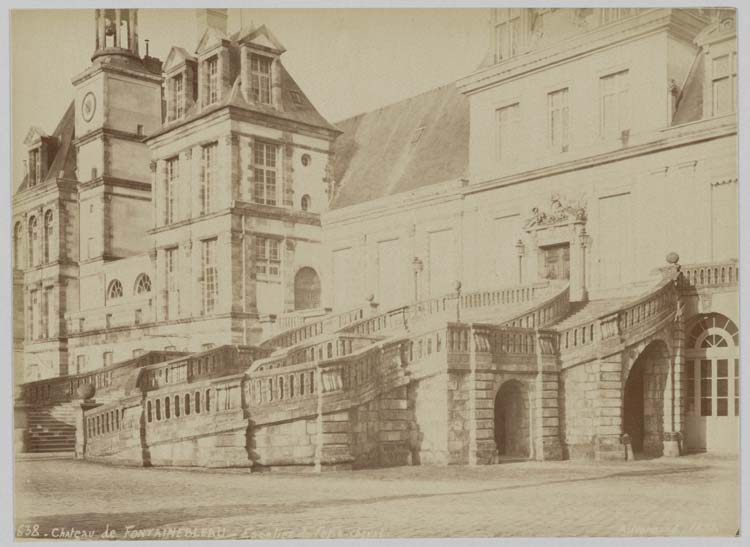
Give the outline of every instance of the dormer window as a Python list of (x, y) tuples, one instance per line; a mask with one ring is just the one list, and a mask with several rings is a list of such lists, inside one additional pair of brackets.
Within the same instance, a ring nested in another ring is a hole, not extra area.
[(251, 91), (253, 100), (258, 103), (265, 104), (271, 104), (271, 71), (272, 59), (260, 55), (252, 54), (251, 59)]
[(721, 116), (735, 112), (737, 87), (736, 76), (736, 53), (732, 52), (712, 58), (712, 80), (711, 84), (712, 98), (712, 111), (714, 116)]
[(206, 69), (208, 85), (207, 101), (207, 105), (213, 104), (217, 102), (219, 98), (219, 89), (218, 66), (218, 56), (213, 56), (206, 61)]
[(494, 26), (495, 60), (497, 62), (511, 58), (517, 55), (521, 50), (526, 40), (525, 26), (524, 22), (526, 18), (526, 9), (518, 8), (497, 8), (494, 13), (495, 22)]

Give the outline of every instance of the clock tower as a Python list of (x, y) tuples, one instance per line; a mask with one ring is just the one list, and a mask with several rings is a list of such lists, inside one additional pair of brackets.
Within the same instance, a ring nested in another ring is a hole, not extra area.
[(76, 176), (79, 182), (79, 260), (81, 280), (81, 294), (86, 294), (92, 307), (103, 303), (104, 289), (98, 280), (102, 263), (144, 252), (150, 247), (143, 228), (150, 225), (151, 215), (150, 153), (142, 139), (160, 127), (162, 118), (161, 63), (158, 59), (139, 55), (137, 9), (95, 9), (95, 46), (89, 67), (73, 79), (75, 90), (75, 142), (77, 162)]

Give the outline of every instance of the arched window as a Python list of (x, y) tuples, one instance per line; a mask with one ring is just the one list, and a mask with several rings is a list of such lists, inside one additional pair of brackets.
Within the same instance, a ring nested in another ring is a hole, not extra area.
[(733, 430), (739, 417), (739, 331), (734, 321), (719, 313), (710, 313), (699, 316), (691, 322), (687, 329), (684, 370), (685, 382), (685, 423), (686, 445), (689, 449), (704, 449), (721, 448), (721, 443), (728, 442), (715, 435), (706, 435), (706, 431)]
[(30, 216), (28, 224), (28, 265), (31, 267), (37, 265), (38, 255), (37, 249), (38, 241), (38, 225), (36, 216)]
[(167, 396), (164, 401), (165, 419), (170, 419), (171, 417), (170, 405), (171, 397)]
[(194, 395), (194, 401), (195, 413), (200, 413), (201, 411), (200, 396), (200, 392), (196, 391)]
[(53, 214), (52, 210), (47, 210), (44, 217), (44, 226), (43, 249), (43, 262), (47, 264), (50, 260), (50, 251), (52, 243), (53, 233)]
[(180, 415), (180, 396), (175, 394), (174, 399), (174, 411), (175, 417), (179, 417)]
[(123, 296), (123, 288), (121, 282), (116, 279), (110, 283), (107, 294), (108, 299), (113, 300), (119, 298)]
[(143, 273), (138, 276), (136, 280), (135, 287), (135, 294), (139, 295), (151, 292), (151, 280), (147, 274)]
[(190, 394), (185, 394), (184, 399), (184, 411), (185, 415), (190, 415), (191, 411), (190, 396)]
[(14, 268), (19, 269), (23, 267), (22, 260), (22, 244), (23, 236), (22, 231), (23, 229), (22, 224), (20, 221), (15, 224), (13, 238), (13, 262)]
[(303, 211), (307, 211), (310, 209), (311, 205), (311, 197), (307, 194), (306, 194), (302, 196), (301, 201), (301, 207)]
[(313, 268), (308, 267), (304, 267), (299, 270), (295, 276), (295, 309), (299, 310), (312, 309), (320, 307), (321, 285), (319, 276)]

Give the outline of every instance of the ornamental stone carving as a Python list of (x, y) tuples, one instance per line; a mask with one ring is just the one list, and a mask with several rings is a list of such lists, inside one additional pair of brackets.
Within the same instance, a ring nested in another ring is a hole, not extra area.
[(537, 207), (534, 207), (524, 227), (527, 230), (535, 227), (548, 226), (572, 222), (584, 222), (587, 218), (586, 207), (584, 202), (580, 201), (573, 203), (562, 199), (559, 194), (555, 193), (550, 196), (550, 204), (546, 212)]

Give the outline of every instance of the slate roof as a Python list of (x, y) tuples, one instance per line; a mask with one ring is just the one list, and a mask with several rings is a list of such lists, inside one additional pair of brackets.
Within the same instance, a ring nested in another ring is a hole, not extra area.
[[(256, 28), (250, 27), (245, 27), (228, 36), (217, 31), (224, 39), (229, 40), (230, 60), (232, 64), (232, 71), (237, 73), (230, 92), (217, 103), (200, 109), (197, 102), (192, 105), (183, 118), (165, 124), (162, 128), (151, 134), (149, 138), (157, 136), (186, 123), (227, 106), (232, 106), (251, 111), (328, 130), (338, 133), (338, 129), (324, 118), (313, 105), (281, 62), (281, 108), (277, 110), (269, 105), (250, 103), (246, 101), (240, 90), (241, 75), (239, 71), (239, 55), (240, 41), (244, 40), (261, 30), (270, 33), (265, 27)], [(184, 49), (179, 48), (182, 52), (187, 53)], [(187, 54), (190, 59), (196, 58)]]
[(335, 154), (334, 175), (339, 186), (331, 205), (332, 210), (454, 179), (465, 177), (468, 172), (469, 134), (469, 101), (452, 83), (388, 106), (344, 120), (336, 124), (344, 133), (337, 138), (334, 147)]
[[(65, 178), (76, 179), (76, 152), (73, 143), (75, 136), (74, 132), (75, 128), (75, 110), (74, 101), (71, 101), (62, 117), (52, 135), (57, 141), (58, 145), (51, 163), (42, 184), (56, 179), (61, 170)], [(28, 187), (27, 175), (25, 175), (16, 192), (22, 191)]]

